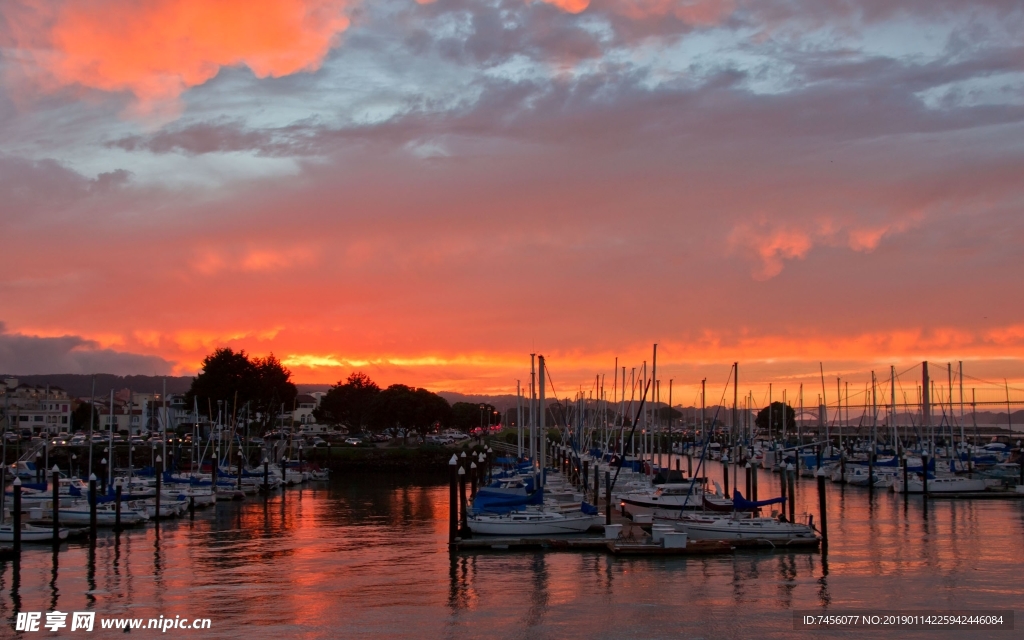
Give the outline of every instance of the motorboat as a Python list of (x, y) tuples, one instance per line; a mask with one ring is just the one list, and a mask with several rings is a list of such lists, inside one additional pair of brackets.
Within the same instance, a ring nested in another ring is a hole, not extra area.
[(604, 518), (599, 514), (590, 514), (580, 511), (568, 513), (546, 510), (521, 510), (503, 514), (489, 513), (480, 513), (467, 516), (467, 523), (472, 533), (481, 535), (513, 536), (554, 535), (586, 532), (592, 526), (600, 523)]

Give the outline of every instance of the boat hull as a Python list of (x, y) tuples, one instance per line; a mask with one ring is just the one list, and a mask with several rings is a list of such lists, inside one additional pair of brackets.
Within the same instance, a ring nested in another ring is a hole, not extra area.
[(515, 513), (507, 516), (476, 516), (468, 518), (467, 524), (472, 532), (479, 535), (510, 536), (527, 536), (568, 534), (585, 532), (592, 526), (599, 523), (603, 517), (583, 515), (541, 520), (517, 519)]
[(721, 519), (686, 522), (678, 522), (673, 525), (677, 531), (684, 532), (693, 540), (764, 540), (784, 543), (794, 540), (812, 540), (816, 538), (814, 531), (807, 525), (779, 522), (772, 519), (756, 518), (758, 519)]

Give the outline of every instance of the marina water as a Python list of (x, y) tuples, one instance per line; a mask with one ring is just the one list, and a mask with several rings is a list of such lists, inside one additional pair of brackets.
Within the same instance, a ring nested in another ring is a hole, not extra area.
[[(167, 634), (206, 638), (450, 637), (455, 638), (709, 638), (864, 637), (865, 631), (795, 631), (793, 611), (1023, 609), (1024, 593), (1020, 578), (1024, 555), (1024, 503), (1016, 500), (924, 500), (835, 484), (828, 484), (828, 552), (744, 551), (731, 555), (699, 557), (620, 558), (600, 553), (557, 552), (449, 554), (446, 543), (448, 490), (443, 476), (403, 478), (384, 474), (339, 477), (270, 496), (225, 503), (182, 519), (128, 531), (102, 534), (93, 552), (87, 542), (65, 543), (56, 555), (47, 545), (26, 546), (17, 572), (11, 560), (0, 564), (0, 615), (7, 621), (0, 636), (11, 636), (17, 611), (93, 611), (102, 616), (211, 618), (212, 629)], [(879, 630), (868, 635), (911, 637), (1013, 637), (1024, 624), (1018, 613), (1015, 632)], [(810, 479), (800, 478), (796, 491), (796, 512), (817, 513), (816, 487)], [(780, 495), (780, 476), (760, 471), (759, 495)], [(721, 464), (710, 463), (709, 475), (720, 480)]]

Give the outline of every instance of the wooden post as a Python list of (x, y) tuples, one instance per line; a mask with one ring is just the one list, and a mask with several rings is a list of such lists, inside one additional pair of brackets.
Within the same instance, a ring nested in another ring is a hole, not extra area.
[(90, 513), (90, 539), (94, 544), (97, 539), (97, 478), (94, 473), (89, 479), (89, 491)]
[(587, 480), (589, 477), (589, 461), (584, 460), (583, 462), (582, 477), (580, 483), (581, 490), (586, 496), (586, 490)]
[(922, 476), (923, 490), (923, 494), (927, 499), (928, 489), (928, 462), (929, 462), (927, 454), (922, 454)]
[(827, 549), (828, 540), (827, 527), (827, 510), (825, 488), (825, 471), (819, 468), (816, 475), (817, 479), (819, 503), (819, 525), (822, 538), (822, 550)]
[(460, 503), (460, 536), (464, 538), (469, 537), (468, 524), (468, 508), (466, 492), (466, 469), (460, 466), (458, 472)]
[(155, 461), (156, 486), (155, 503), (155, 519), (158, 524), (160, 517), (161, 495), (161, 464), (162, 460), (161, 456), (157, 455)]
[(789, 507), (789, 514), (790, 522), (795, 522), (795, 483), (796, 471), (794, 465), (787, 465)]
[(908, 482), (908, 454), (904, 453), (901, 460), (902, 468), (903, 490), (905, 500), (907, 499), (909, 487)]
[(120, 479), (114, 481), (115, 487), (115, 532), (121, 532), (121, 509), (122, 487)]
[(752, 468), (750, 462), (745, 463), (746, 485), (746, 496), (748, 500), (752, 500)]
[(723, 461), (722, 464), (723, 468), (724, 486), (724, 491), (726, 499), (730, 498), (729, 473), (728, 462)]
[(688, 451), (687, 458), (687, 474), (689, 478), (693, 478), (692, 461), (692, 448)]
[[(787, 470), (784, 465), (780, 470), (781, 486), (781, 497), (785, 499), (786, 498), (787, 482)], [(783, 503), (782, 512), (784, 514), (786, 505), (787, 504)]]
[(263, 490), (265, 501), (268, 499), (269, 493), (269, 460), (265, 457), (263, 460), (264, 473), (263, 480)]
[(470, 496), (470, 500), (475, 499), (477, 491), (477, 482), (479, 474), (478, 468), (475, 462), (470, 464), (470, 477), (471, 483)]
[(189, 512), (190, 520), (194, 520), (195, 510), (195, 496), (190, 494), (189, 499), (189, 506), (188, 508)]
[(21, 499), (22, 483), (20, 478), (15, 477), (13, 484), (13, 539), (14, 553), (19, 557), (21, 552)]
[(59, 546), (60, 542), (59, 531), (59, 470), (56, 463), (52, 469), (51, 481), (52, 485), (53, 515), (53, 537), (52, 541), (54, 546)]
[(752, 482), (751, 491), (751, 500), (757, 501), (758, 497), (758, 476), (756, 464), (751, 468), (751, 478)]
[(610, 471), (605, 471), (605, 485), (606, 489), (605, 494), (606, 525), (610, 525), (612, 521), (611, 508), (611, 476)]
[(458, 528), (458, 508), (457, 486), (458, 480), (458, 460), (454, 453), (449, 463), (449, 480), (450, 486), (449, 515), (449, 545), (453, 544), (457, 538)]
[(872, 439), (871, 445), (871, 449), (868, 454), (869, 474), (868, 489), (869, 487), (869, 494), (873, 494), (875, 481), (874, 476), (874, 464), (876, 452), (876, 442)]
[(600, 472), (598, 467), (595, 463), (594, 474), (594, 503), (593, 503), (595, 507), (599, 505), (600, 497), (599, 489), (600, 483)]

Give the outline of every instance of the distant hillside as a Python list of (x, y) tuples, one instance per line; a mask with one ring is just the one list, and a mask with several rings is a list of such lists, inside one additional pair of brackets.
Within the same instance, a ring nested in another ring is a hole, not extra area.
[(95, 379), (95, 391), (97, 396), (107, 395), (111, 390), (118, 391), (127, 388), (133, 391), (145, 393), (162, 392), (165, 379), (168, 393), (186, 393), (192, 382), (192, 376), (168, 377), (138, 375), (130, 376), (120, 376), (109, 374), (84, 375), (80, 374), (46, 374), (44, 375), (3, 375), (2, 378), (17, 378), (20, 383), (41, 386), (59, 387), (73, 397), (89, 397), (92, 392), (93, 379)]

